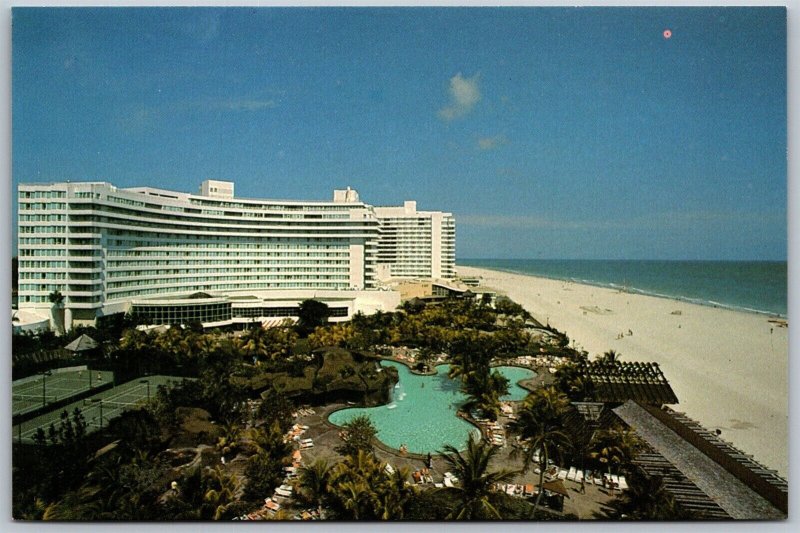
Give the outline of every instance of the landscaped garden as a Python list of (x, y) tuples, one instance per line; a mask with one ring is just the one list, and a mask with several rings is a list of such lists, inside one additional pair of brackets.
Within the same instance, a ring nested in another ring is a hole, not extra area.
[[(91, 364), (125, 374), (166, 373), (193, 378), (157, 388), (149, 400), (91, 432), (81, 408), (66, 412), (34, 442), (14, 444), (14, 516), (19, 518), (171, 520), (178, 519), (326, 519), (565, 518), (613, 516), (613, 493), (592, 485), (587, 496), (571, 493), (558, 476), (558, 465), (581, 464), (581, 472), (619, 471), (640, 444), (623, 432), (612, 433), (602, 442), (573, 443), (562, 423), (570, 403), (560, 386), (574, 387), (568, 376), (516, 367), (532, 360), (580, 361), (586, 356), (569, 348), (567, 336), (533, 322), (520, 306), (502, 299), (493, 307), (482, 301), (450, 300), (434, 306), (406, 305), (397, 312), (354, 317), (350, 322), (328, 324), (316, 301), (297, 326), (209, 332), (195, 326), (147, 332), (125, 327), (108, 339)], [(432, 434), (445, 438), (423, 441)], [(427, 428), (412, 426), (421, 420)]]

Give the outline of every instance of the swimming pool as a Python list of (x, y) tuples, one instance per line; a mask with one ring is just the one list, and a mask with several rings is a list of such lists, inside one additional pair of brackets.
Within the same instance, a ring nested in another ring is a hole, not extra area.
[[(436, 366), (437, 375), (423, 376), (411, 373), (407, 366), (393, 361), (382, 361), (382, 366), (392, 366), (398, 370), (399, 379), (389, 404), (371, 408), (350, 408), (337, 411), (331, 414), (327, 420), (340, 427), (357, 416), (364, 414), (369, 416), (376, 428), (378, 439), (386, 445), (396, 449), (405, 444), (409, 452), (422, 454), (435, 453), (448, 444), (462, 449), (471, 433), (478, 435), (478, 428), (456, 416), (459, 407), (467, 398), (459, 389), (459, 381), (447, 378), (449, 365)], [(516, 367), (495, 367), (511, 381), (508, 394), (502, 400), (522, 400), (528, 392), (515, 382), (537, 375), (532, 370)]]

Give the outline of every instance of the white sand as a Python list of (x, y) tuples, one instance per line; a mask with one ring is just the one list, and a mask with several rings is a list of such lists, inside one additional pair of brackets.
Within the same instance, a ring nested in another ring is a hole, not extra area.
[[(482, 286), (495, 289), (521, 304), (538, 320), (566, 333), (576, 348), (588, 351), (592, 358), (610, 349), (616, 350), (624, 361), (658, 362), (680, 401), (674, 408), (685, 413), (710, 429), (721, 429), (721, 436), (765, 465), (776, 470), (784, 477), (788, 477), (788, 328), (769, 323), (767, 316), (691, 304), (668, 299), (627, 293), (592, 286), (470, 267), (458, 267), (458, 275), (482, 277)], [(622, 339), (617, 338), (621, 332), (627, 333)]]

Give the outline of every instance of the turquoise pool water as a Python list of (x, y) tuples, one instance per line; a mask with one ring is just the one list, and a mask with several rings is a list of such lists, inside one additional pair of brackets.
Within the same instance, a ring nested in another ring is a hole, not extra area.
[[(471, 424), (456, 416), (457, 408), (467, 399), (459, 390), (459, 382), (446, 377), (450, 365), (440, 365), (436, 367), (437, 375), (422, 376), (411, 373), (407, 366), (391, 361), (383, 361), (381, 366), (392, 366), (398, 370), (399, 380), (393, 392), (392, 401), (387, 405), (368, 408), (349, 408), (332, 413), (328, 419), (331, 423), (341, 426), (357, 416), (364, 414), (370, 417), (377, 430), (377, 438), (386, 445), (397, 449), (404, 443), (410, 452), (422, 454), (435, 453), (443, 448), (447, 443), (462, 449), (471, 433), (478, 434), (478, 430)], [(522, 400), (528, 392), (515, 383), (520, 380), (535, 376), (533, 371), (517, 367), (496, 367), (499, 371), (511, 381), (509, 394), (502, 400)]]

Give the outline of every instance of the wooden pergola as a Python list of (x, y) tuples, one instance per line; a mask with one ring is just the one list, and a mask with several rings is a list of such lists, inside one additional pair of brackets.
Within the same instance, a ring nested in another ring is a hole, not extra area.
[(594, 400), (598, 402), (611, 403), (620, 403), (631, 400), (646, 404), (659, 406), (667, 404), (678, 404), (678, 399), (657, 363), (592, 361), (584, 363), (577, 368), (581, 377), (591, 383)]

